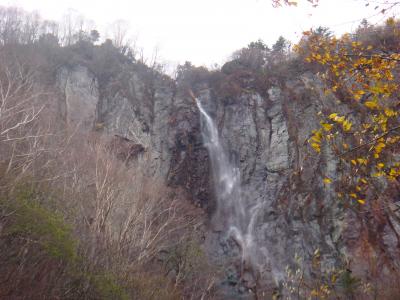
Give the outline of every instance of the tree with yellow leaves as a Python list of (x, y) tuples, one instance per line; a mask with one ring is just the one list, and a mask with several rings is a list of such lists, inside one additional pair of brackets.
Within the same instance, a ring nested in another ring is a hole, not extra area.
[[(367, 196), (375, 193), (375, 199), (384, 179), (390, 184), (399, 185), (397, 180), (400, 176), (400, 115), (399, 111), (400, 103), (398, 94), (400, 85), (400, 23), (393, 18), (388, 18), (384, 27), (366, 26), (367, 20), (359, 34), (346, 34), (339, 38), (332, 36), (326, 28), (321, 28), (304, 32), (301, 42), (293, 48), (301, 57), (317, 71), (326, 84), (326, 94), (333, 93), (340, 102), (350, 107), (350, 113), (342, 115), (333, 108), (329, 111), (320, 112), (320, 127), (313, 131), (309, 143), (316, 152), (320, 154), (322, 145), (326, 142), (350, 171), (344, 176), (337, 179), (329, 178), (322, 179), (325, 184), (331, 184), (335, 181), (338, 189), (347, 191), (347, 193), (339, 192), (338, 196), (342, 198), (346, 196), (360, 204), (365, 204)], [(386, 0), (375, 4), (374, 9), (384, 15), (400, 4), (400, 1)], [(299, 1), (291, 0), (272, 0), (274, 7), (285, 5), (296, 6)], [(314, 6), (318, 6), (320, 0), (302, 0), (310, 3)], [(372, 2), (365, 0), (365, 5), (370, 6)], [(375, 31), (375, 39), (370, 38)]]
[[(363, 38), (363, 36), (346, 34), (340, 38), (316, 32), (312, 30), (304, 33), (303, 39), (295, 48), (299, 55), (307, 62), (319, 71), (320, 77), (325, 81), (327, 94), (333, 93), (341, 104), (345, 104), (351, 111), (343, 116), (332, 107), (330, 111), (320, 112), (320, 128), (314, 130), (309, 141), (313, 149), (319, 153), (323, 144), (327, 143), (349, 171), (344, 177), (335, 180), (337, 188), (347, 193), (339, 192), (338, 197), (346, 197), (357, 202), (362, 205), (366, 203), (366, 198), (375, 199), (379, 198), (380, 188), (392, 184), (398, 186), (400, 175), (400, 116), (399, 111), (400, 105), (399, 90), (400, 80), (399, 76), (400, 50), (400, 23), (389, 17), (384, 26), (375, 29), (379, 31), (379, 41), (374, 43)], [(324, 178), (324, 184), (333, 184), (332, 178)]]

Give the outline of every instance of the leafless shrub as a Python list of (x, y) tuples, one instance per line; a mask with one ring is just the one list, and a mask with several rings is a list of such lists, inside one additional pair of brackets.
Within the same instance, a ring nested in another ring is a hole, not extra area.
[[(164, 185), (160, 179), (151, 178), (146, 175), (149, 161), (142, 157), (141, 161), (128, 166), (117, 158), (114, 154), (109, 152), (108, 139), (94, 136), (89, 138), (90, 143), (74, 141), (80, 145), (68, 151), (68, 157), (63, 156), (63, 170), (70, 169), (65, 179), (64, 189), (66, 193), (65, 197), (69, 197), (74, 194), (84, 195), (86, 201), (75, 198), (77, 203), (71, 203), (81, 207), (83, 227), (95, 236), (103, 236), (105, 240), (114, 243), (121, 257), (132, 257), (132, 263), (136, 265), (149, 260), (157, 253), (157, 249), (162, 249), (170, 236), (177, 230), (188, 225), (196, 220), (183, 220), (184, 214), (178, 214), (182, 208), (178, 199)], [(89, 192), (91, 196), (90, 202), (87, 197)]]
[(50, 110), (50, 106), (46, 103), (44, 94), (35, 83), (35, 72), (31, 65), (26, 64), (16, 57), (8, 53), (0, 53), (0, 160), (0, 164), (4, 166), (6, 174), (15, 170), (20, 176), (33, 166), (35, 159), (39, 157), (46, 150), (43, 143), (50, 134), (50, 123), (49, 115), (45, 114)]

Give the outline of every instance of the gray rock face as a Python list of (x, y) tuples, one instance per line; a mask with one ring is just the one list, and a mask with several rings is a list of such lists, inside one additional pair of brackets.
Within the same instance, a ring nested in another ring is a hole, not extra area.
[(65, 111), (64, 112), (67, 123), (71, 126), (76, 126), (86, 130), (92, 130), (96, 116), (96, 111), (99, 99), (99, 90), (96, 78), (87, 70), (89, 69), (77, 65), (75, 68), (71, 69), (63, 68), (59, 74), (58, 79), (58, 84), (65, 97), (63, 105)]
[(124, 76), (129, 76), (126, 86), (116, 89), (114, 86), (119, 79), (117, 77), (106, 86), (99, 87), (95, 76), (86, 67), (78, 66), (72, 69), (62, 68), (58, 76), (58, 84), (63, 96), (62, 112), (70, 125), (78, 124), (83, 130), (94, 129), (111, 136), (118, 136), (143, 147), (142, 155), (148, 156), (153, 164), (148, 171), (150, 176), (154, 176), (162, 178), (172, 186), (181, 186), (185, 188), (192, 200), (210, 211), (212, 210), (209, 169), (207, 152), (202, 145), (198, 115), (192, 100), (185, 94), (186, 90), (177, 90), (175, 83), (169, 78), (148, 70), (127, 70)]
[[(318, 127), (318, 111), (335, 99), (328, 99), (317, 92), (318, 82), (309, 76), (289, 83), (284, 91), (278, 87), (271, 87), (268, 91), (268, 96), (262, 96), (255, 92), (243, 94), (225, 104), (221, 100), (210, 97), (213, 93), (200, 94), (201, 103), (208, 103), (212, 111), (212, 103), (220, 103), (212, 114), (218, 119), (221, 135), (232, 160), (240, 167), (242, 179), (243, 200), (249, 210), (260, 204), (254, 214), (256, 225), (253, 233), (256, 244), (253, 256), (253, 266), (249, 268), (253, 274), (253, 281), (263, 282), (267, 285), (279, 285), (286, 277), (285, 268), (293, 264), (294, 257), (298, 255), (309, 261), (317, 247), (324, 253), (336, 254), (343, 250), (341, 238), (343, 226), (334, 220), (343, 213), (332, 199), (334, 192), (323, 188), (321, 174), (328, 174), (334, 178), (336, 170), (336, 159), (329, 156), (328, 149), (319, 159), (306, 144), (312, 130)], [(229, 249), (224, 232), (212, 233), (209, 237), (209, 250), (216, 261), (223, 261), (225, 256), (233, 256), (240, 260), (234, 249)], [(334, 265), (336, 260), (331, 257), (324, 257), (323, 263), (327, 267)], [(244, 280), (248, 274), (244, 271), (242, 278), (251, 288), (252, 280)], [(307, 87), (305, 79), (314, 82), (315, 86)]]
[[(228, 98), (224, 97), (208, 83), (201, 82), (191, 87), (218, 125), (221, 139), (232, 161), (240, 168), (243, 198), (248, 209), (261, 204), (255, 213), (255, 229), (253, 233), (256, 245), (251, 266), (240, 260), (240, 252), (232, 241), (227, 239), (223, 227), (218, 227), (224, 220), (212, 220), (206, 242), (211, 259), (227, 268), (226, 278), (220, 286), (225, 299), (239, 299), (251, 297), (247, 290), (257, 284), (268, 286), (278, 286), (286, 276), (285, 267), (293, 265), (296, 254), (303, 258), (307, 265), (316, 249), (320, 249), (322, 269), (336, 265), (339, 255), (351, 252), (351, 241), (357, 238), (357, 222), (352, 219), (351, 213), (342, 209), (332, 189), (323, 185), (321, 176), (326, 175), (334, 179), (338, 172), (338, 160), (327, 147), (321, 149), (321, 155), (316, 155), (307, 143), (312, 131), (319, 126), (318, 112), (332, 105), (337, 100), (332, 96), (324, 95), (321, 82), (311, 74), (305, 74), (298, 79), (287, 81), (283, 87), (271, 86), (265, 95), (246, 90)], [(59, 76), (59, 85), (65, 96), (67, 121), (83, 124), (86, 129), (93, 125), (108, 135), (117, 135), (142, 146), (141, 155), (149, 155), (152, 161), (151, 175), (163, 178), (169, 185), (183, 187), (193, 201), (212, 213), (214, 203), (212, 179), (207, 151), (202, 144), (198, 111), (196, 106), (183, 88), (164, 76), (130, 71), (128, 83), (123, 89), (114, 89), (110, 86), (98, 87), (96, 78), (83, 67), (77, 67), (72, 70), (62, 70)], [(389, 246), (393, 240), (393, 231), (387, 227), (385, 237)]]

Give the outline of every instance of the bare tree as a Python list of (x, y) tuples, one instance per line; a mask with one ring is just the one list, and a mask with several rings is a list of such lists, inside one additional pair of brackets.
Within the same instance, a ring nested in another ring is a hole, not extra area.
[(40, 34), (40, 35), (44, 35), (49, 34), (54, 36), (57, 37), (59, 36), (59, 25), (58, 23), (54, 21), (45, 20), (41, 23)]
[(40, 29), (42, 21), (40, 16), (37, 12), (33, 12), (31, 13), (25, 13), (24, 19), (23, 21), (23, 25), (20, 42), (24, 44), (27, 44), (32, 43), (37, 40), (40, 34)]
[(0, 143), (1, 153), (0, 158), (2, 162), (7, 162), (7, 172), (16, 166), (25, 171), (32, 159), (38, 153), (32, 147), (38, 146), (38, 137), (46, 135), (38, 126), (38, 121), (46, 105), (40, 100), (41, 92), (35, 89), (34, 70), (16, 58), (5, 54), (0, 54)]
[(115, 21), (110, 25), (109, 26), (107, 30), (107, 34), (110, 38), (112, 41), (114, 46), (119, 49), (121, 53), (126, 54), (131, 47), (132, 41), (129, 37), (129, 23), (125, 20), (120, 19)]
[(19, 42), (22, 28), (22, 24), (23, 12), (20, 8), (14, 7), (0, 7), (0, 21), (1, 19), (0, 28), (0, 38), (3, 45), (8, 44), (14, 44)]
[(94, 27), (94, 22), (87, 19), (76, 10), (70, 9), (63, 17), (60, 26), (60, 39), (63, 46), (69, 46), (79, 41), (88, 38), (89, 40), (90, 32)]

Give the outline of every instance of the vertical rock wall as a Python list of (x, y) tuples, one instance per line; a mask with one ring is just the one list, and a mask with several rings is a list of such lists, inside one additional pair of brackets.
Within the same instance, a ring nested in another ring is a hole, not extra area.
[[(226, 284), (232, 287), (240, 287), (239, 281), (245, 281), (250, 288), (257, 282), (263, 281), (270, 284), (278, 284), (284, 279), (286, 266), (293, 264), (296, 254), (309, 263), (315, 250), (320, 249), (323, 269), (336, 265), (341, 254), (350, 253), (358, 235), (355, 220), (350, 212), (343, 209), (333, 190), (322, 183), (322, 176), (326, 175), (333, 178), (338, 176), (338, 160), (327, 147), (322, 149), (321, 155), (316, 155), (307, 143), (313, 129), (319, 126), (318, 112), (334, 104), (335, 97), (323, 95), (321, 82), (311, 74), (305, 74), (297, 79), (286, 81), (283, 85), (269, 86), (263, 95), (250, 88), (245, 87), (234, 96), (223, 96), (208, 83), (200, 82), (191, 87), (218, 125), (222, 140), (231, 160), (240, 167), (245, 205), (250, 211), (257, 203), (262, 205), (254, 213), (256, 225), (254, 233), (257, 246), (255, 261), (257, 268), (251, 267), (240, 274), (240, 266), (234, 264), (240, 259), (240, 253), (226, 236), (221, 226), (223, 219), (211, 219), (206, 245), (212, 260), (225, 264), (224, 268), (232, 272), (226, 276)], [(214, 202), (208, 155), (202, 144), (198, 112), (186, 90), (167, 77), (156, 73), (150, 74), (128, 69), (129, 81), (119, 89), (112, 88), (118, 78), (106, 86), (98, 87), (96, 77), (82, 66), (71, 69), (64, 69), (60, 72), (58, 81), (64, 96), (67, 120), (71, 123), (84, 124), (85, 128), (92, 127), (107, 134), (120, 136), (144, 148), (144, 155), (149, 155), (153, 163), (149, 175), (163, 177), (169, 185), (184, 188), (193, 201), (212, 213)], [(388, 252), (398, 253), (393, 241), (398, 233), (386, 224), (384, 229)], [(345, 112), (347, 108), (338, 107)]]

